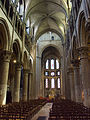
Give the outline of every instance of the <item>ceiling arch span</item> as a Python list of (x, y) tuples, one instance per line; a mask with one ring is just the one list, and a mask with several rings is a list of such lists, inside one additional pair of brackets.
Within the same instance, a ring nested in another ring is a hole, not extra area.
[[(32, 11), (38, 8), (38, 6), (41, 7), (39, 6), (43, 6), (44, 3), (44, 7), (46, 2), (46, 8), (48, 4), (53, 4), (60, 8), (62, 8), (63, 11), (66, 16), (68, 16), (68, 11), (67, 7), (66, 7), (64, 2), (62, 1), (64, 0), (61, 0), (61, 4), (57, 2), (48, 0), (46, 1), (42, 1), (44, 0), (37, 2), (36, 4), (32, 3), (32, 0), (31, 2), (29, 6), (28, 5), (28, 10), (26, 14), (26, 17), (30, 15)], [(33, 6), (33, 4), (34, 4), (34, 5)], [(30, 8), (30, 6), (31, 6), (31, 7)]]
[(39, 18), (37, 20), (32, 26), (32, 28), (37, 25), (38, 25), (38, 28), (42, 22), (46, 19), (47, 19), (47, 18), (52, 20), (57, 24), (62, 24), (62, 25), (65, 30), (65, 25), (62, 20), (61, 21), (58, 17), (57, 20), (52, 16), (48, 16), (48, 18), (45, 14), (44, 16), (42, 16)]
[[(61, 33), (63, 37), (64, 35), (64, 29), (63, 27), (63, 32), (61, 28), (59, 28), (58, 22), (57, 24), (53, 18), (43, 18), (40, 22), (36, 31), (35, 36), (37, 36), (37, 34), (41, 32), (45, 29), (52, 28), (50, 29), (55, 29), (60, 32), (60, 35)], [(63, 25), (62, 24), (62, 26), (63, 26)], [(43, 30), (43, 28), (44, 28), (44, 29)]]
[(64, 38), (60, 32), (54, 29), (50, 28), (46, 29), (43, 30), (43, 31), (36, 35), (35, 39), (36, 43), (37, 41), (41, 35), (43, 35), (45, 33), (50, 31), (56, 33), (61, 39), (63, 45), (64, 39)]
[(47, 60), (47, 57), (51, 55), (52, 56), (57, 56), (55, 57), (60, 58), (61, 57), (61, 53), (60, 52), (55, 45), (51, 45), (47, 46), (43, 49), (41, 54), (41, 58), (44, 59), (46, 58)]

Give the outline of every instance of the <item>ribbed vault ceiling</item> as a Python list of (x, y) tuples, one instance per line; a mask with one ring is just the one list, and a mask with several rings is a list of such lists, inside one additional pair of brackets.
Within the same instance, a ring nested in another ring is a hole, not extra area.
[(43, 33), (45, 31), (52, 30), (50, 31), (54, 30), (58, 32), (63, 36), (64, 36), (65, 28), (66, 28), (66, 24), (68, 17), (68, 10), (70, 10), (69, 8), (71, 7), (70, 2), (70, 0), (26, 0), (26, 19), (28, 19), (29, 17), (31, 24), (31, 28), (35, 27), (34, 28), (34, 32), (35, 32), (34, 36), (36, 37), (41, 35), (41, 33)]

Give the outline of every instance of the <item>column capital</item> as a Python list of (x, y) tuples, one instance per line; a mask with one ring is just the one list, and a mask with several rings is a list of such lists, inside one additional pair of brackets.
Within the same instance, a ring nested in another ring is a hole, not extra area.
[(84, 46), (79, 48), (78, 47), (78, 51), (80, 56), (80, 60), (83, 59), (88, 59), (88, 53), (89, 51), (87, 46)]
[(11, 58), (11, 54), (13, 54), (9, 51), (4, 50), (0, 52), (0, 61), (3, 62), (4, 61), (9, 62)]
[(72, 59), (74, 60), (71, 60), (71, 64), (72, 63), (74, 67), (79, 67), (80, 63), (80, 60), (76, 59)]
[(26, 74), (30, 73), (30, 69), (23, 69), (23, 72)]
[(19, 62), (17, 62), (16, 65), (16, 69), (20, 69), (21, 71), (21, 67), (23, 65)]
[(73, 73), (73, 67), (68, 67), (67, 73), (68, 72), (69, 73)]

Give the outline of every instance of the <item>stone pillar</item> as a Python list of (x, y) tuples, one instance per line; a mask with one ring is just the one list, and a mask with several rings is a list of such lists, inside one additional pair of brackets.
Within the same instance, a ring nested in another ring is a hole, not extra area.
[[(43, 98), (44, 96), (45, 91), (44, 82), (44, 64), (41, 71), (41, 79), (40, 90), (40, 94)], [(49, 83), (49, 80), (48, 81)]]
[(36, 92), (36, 96), (37, 98), (40, 97), (40, 86), (42, 81), (41, 80), (41, 57), (37, 56), (36, 59), (36, 90), (37, 88)]
[(11, 75), (10, 80), (11, 84), (10, 82), (11, 95), (13, 99), (14, 87), (14, 75)]
[(20, 98), (20, 85), (21, 71), (21, 64), (19, 63), (16, 64), (15, 72), (14, 85), (14, 92), (12, 101), (15, 102), (19, 102)]
[(23, 101), (27, 101), (27, 94), (28, 90), (27, 92), (28, 88), (28, 76), (29, 70), (25, 69), (24, 68), (24, 73), (23, 84), (23, 88), (22, 99)]
[(31, 78), (31, 73), (29, 73), (29, 97), (28, 97), (30, 101), (32, 94), (31, 91), (32, 93), (31, 85), (32, 87), (31, 83), (32, 77)]
[(75, 60), (73, 63), (74, 69), (74, 76), (75, 90), (75, 94), (76, 102), (82, 102), (82, 87), (80, 75), (80, 71), (79, 64), (79, 60)]
[(7, 88), (8, 75), (9, 69), (9, 64), (11, 56), (11, 53), (8, 51), (2, 51), (0, 54), (0, 70), (1, 68), (0, 73), (0, 105), (5, 105), (6, 104), (6, 100)]
[(80, 65), (81, 78), (83, 86), (84, 98), (84, 105), (90, 107), (90, 60), (88, 58), (88, 48), (86, 47), (81, 47), (80, 49), (79, 47), (80, 59), (81, 67)]
[(67, 75), (66, 86), (67, 84), (66, 88), (67, 90), (65, 94), (66, 94), (66, 98), (69, 99), (71, 99), (71, 92), (70, 81), (69, 74), (69, 70), (67, 71)]
[(75, 101), (75, 88), (74, 84), (75, 86), (74, 81), (74, 72), (72, 67), (70, 67), (69, 70), (69, 75), (70, 83), (71, 95), (71, 100), (74, 101)]

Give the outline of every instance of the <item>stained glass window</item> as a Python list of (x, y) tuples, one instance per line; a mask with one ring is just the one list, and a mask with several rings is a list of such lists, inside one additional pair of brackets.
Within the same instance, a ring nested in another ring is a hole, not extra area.
[(56, 60), (56, 69), (59, 69), (59, 62), (60, 61)]
[(46, 88), (48, 88), (48, 80), (47, 77), (45, 83), (46, 81)]
[(19, 13), (19, 9), (20, 5), (18, 1), (17, 10)]
[(51, 72), (51, 76), (54, 76), (55, 74), (55, 72)]
[(45, 75), (46, 76), (50, 75), (49, 74), (46, 70)]
[(51, 80), (51, 88), (55, 88), (55, 79), (53, 77)]
[(51, 69), (54, 69), (54, 59), (51, 59)]
[(13, 4), (15, 1), (16, 0), (12, 0)]
[(49, 69), (49, 60), (47, 60), (46, 63), (46, 69)]
[(28, 35), (29, 33), (29, 27), (30, 25), (29, 18), (26, 23), (26, 29)]
[(58, 71), (57, 73), (58, 77), (60, 75), (60, 71)]
[(60, 78), (58, 78), (58, 88), (60, 88)]

